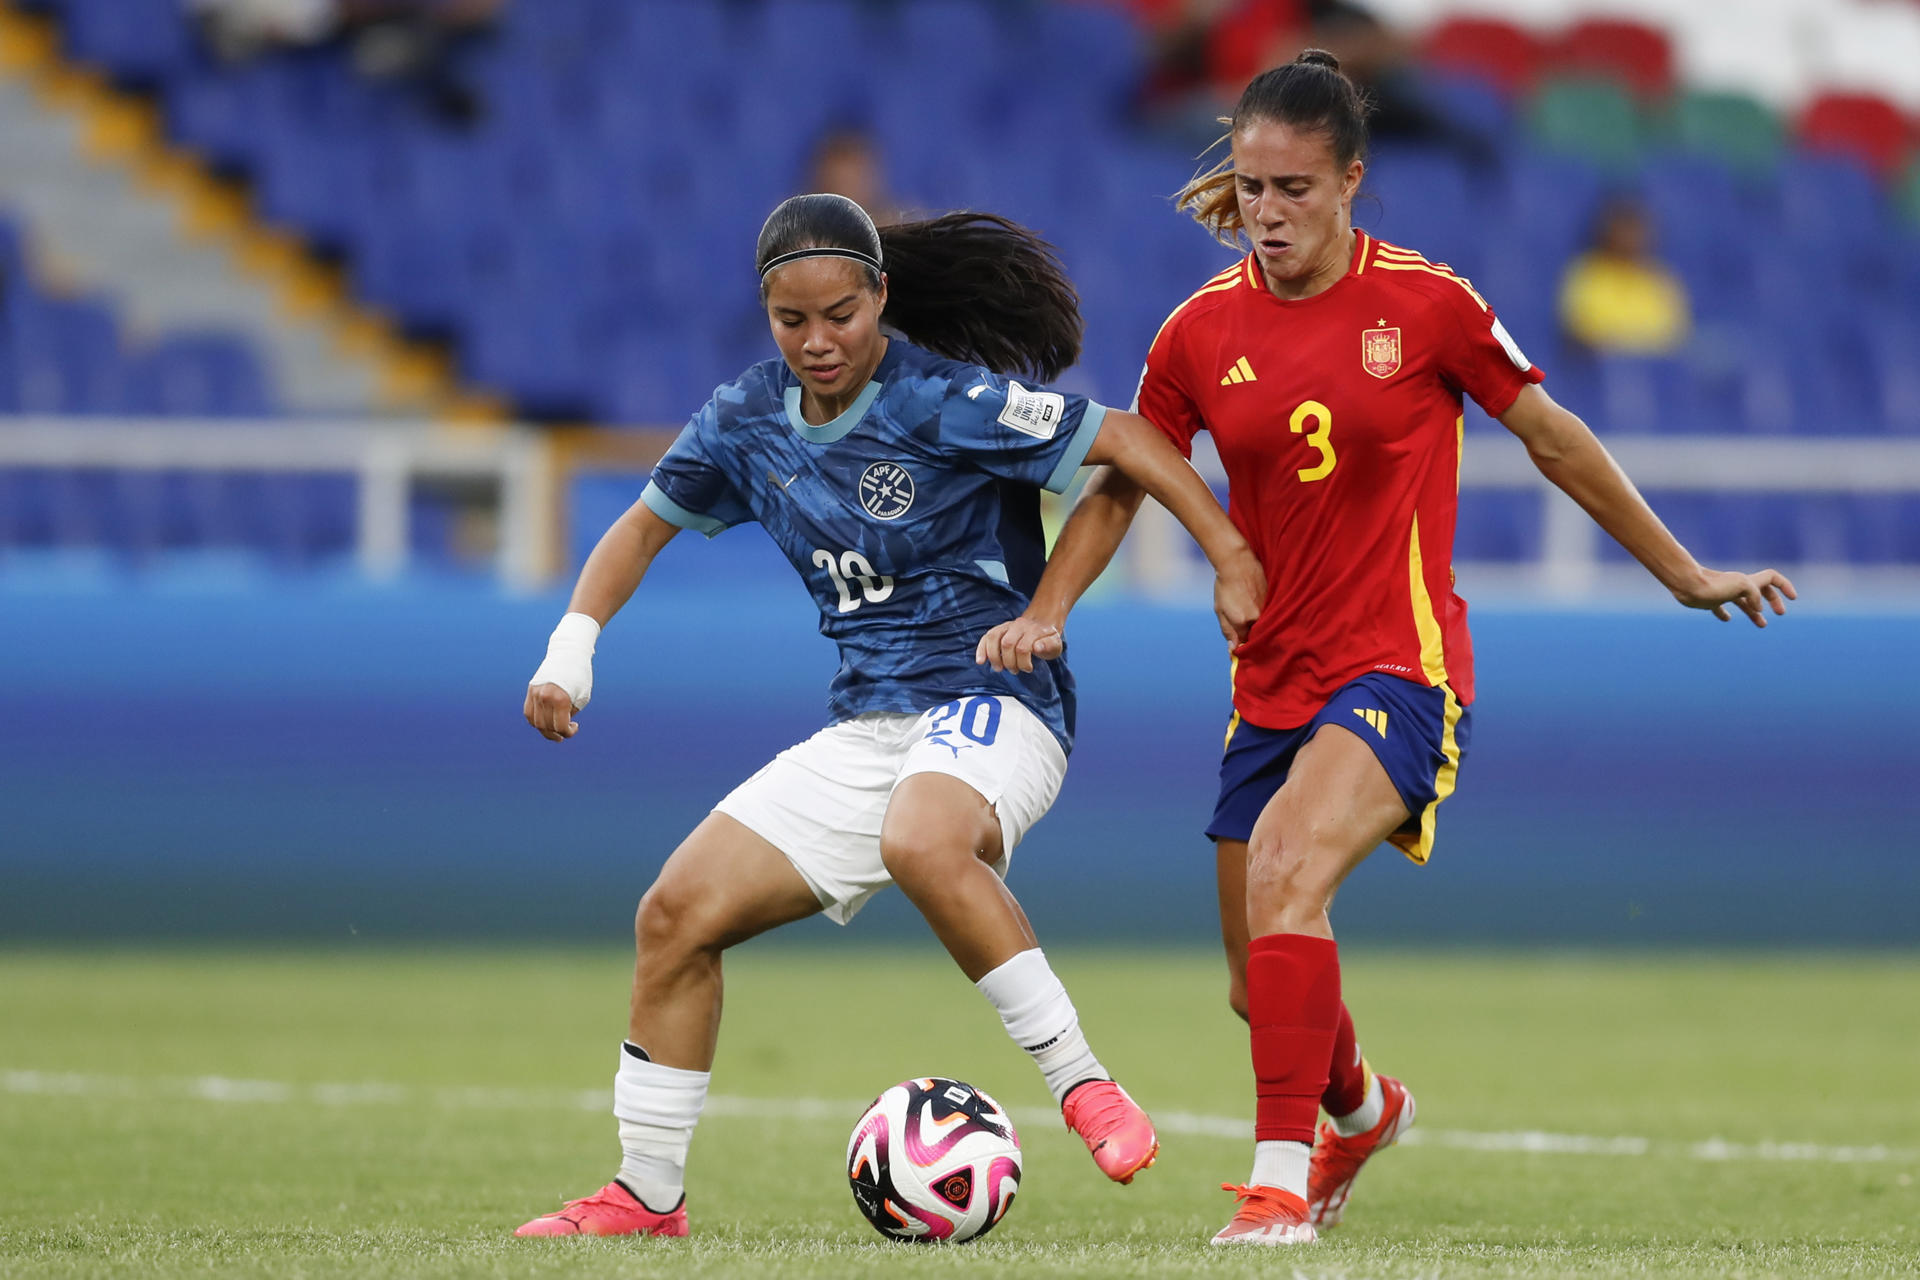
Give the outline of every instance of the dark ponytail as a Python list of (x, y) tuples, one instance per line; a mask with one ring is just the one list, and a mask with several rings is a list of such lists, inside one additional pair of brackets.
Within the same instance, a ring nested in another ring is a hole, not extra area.
[(882, 269), (888, 277), (888, 303), (881, 320), (914, 343), (937, 354), (1007, 374), (1025, 373), (1050, 382), (1078, 361), (1083, 331), (1076, 293), (1052, 247), (1031, 231), (995, 214), (963, 212), (876, 228), (857, 204), (840, 196), (810, 195), (790, 199), (776, 209), (762, 229), (756, 254), (765, 300), (765, 274), (781, 257), (810, 249), (834, 249), (863, 269), (869, 288), (877, 290)]
[[(1307, 49), (1292, 62), (1261, 73), (1246, 87), (1231, 117), (1221, 119), (1231, 132), (1221, 142), (1230, 142), (1232, 134), (1256, 122), (1270, 121), (1327, 137), (1337, 169), (1344, 171), (1355, 159), (1365, 160), (1368, 147), (1367, 121), (1373, 110), (1370, 100), (1341, 69), (1337, 57), (1322, 49)], [(1224, 244), (1236, 245), (1243, 230), (1234, 188), (1232, 157), (1228, 156), (1208, 171), (1192, 179), (1175, 200)]]
[(1050, 382), (1073, 365), (1079, 357), (1083, 331), (1076, 292), (1051, 246), (1031, 231), (995, 214), (961, 211), (922, 221), (894, 224), (880, 229), (890, 296), (883, 320), (916, 344), (941, 355), (1005, 373), (1027, 372)]

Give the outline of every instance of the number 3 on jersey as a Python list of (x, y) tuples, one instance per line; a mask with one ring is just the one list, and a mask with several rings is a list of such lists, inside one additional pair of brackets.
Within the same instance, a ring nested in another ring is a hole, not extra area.
[[(864, 602), (878, 604), (889, 598), (893, 594), (894, 580), (891, 576), (876, 574), (873, 565), (861, 554), (850, 549), (837, 556), (831, 551), (820, 549), (813, 552), (812, 563), (828, 572), (838, 596), (838, 610), (842, 613), (852, 612)], [(853, 589), (856, 583), (860, 594), (856, 596)]]
[(1334, 470), (1337, 460), (1330, 438), (1332, 413), (1325, 405), (1311, 399), (1298, 406), (1292, 413), (1289, 423), (1290, 430), (1295, 433), (1309, 432), (1309, 423), (1312, 428), (1305, 441), (1320, 454), (1320, 460), (1314, 467), (1298, 469), (1298, 477), (1303, 482), (1314, 482), (1323, 479)]

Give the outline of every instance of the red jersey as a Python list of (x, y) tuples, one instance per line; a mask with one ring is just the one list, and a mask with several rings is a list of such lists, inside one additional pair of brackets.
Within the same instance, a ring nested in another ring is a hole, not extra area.
[(1468, 281), (1415, 253), (1358, 233), (1348, 273), (1321, 294), (1289, 302), (1268, 291), (1253, 255), (1211, 280), (1170, 315), (1150, 348), (1135, 408), (1189, 455), (1196, 432), (1211, 431), (1229, 480), (1229, 514), (1252, 546), (1268, 578), (1268, 601), (1233, 665), (1234, 708), (1249, 723), (1278, 730), (1304, 725), (1344, 683), (1376, 670), (1435, 687), (1446, 683), (1463, 705), (1473, 700), (1472, 662), (1465, 603), (1453, 590), (1452, 558), (1463, 425), (1462, 393), (1496, 417), (1544, 374), (1527, 360)]

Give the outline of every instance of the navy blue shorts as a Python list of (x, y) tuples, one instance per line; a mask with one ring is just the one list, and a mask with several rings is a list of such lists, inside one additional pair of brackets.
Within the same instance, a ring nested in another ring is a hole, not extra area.
[(1373, 750), (1412, 815), (1406, 825), (1389, 840), (1414, 862), (1425, 863), (1431, 852), (1437, 806), (1455, 789), (1458, 767), (1468, 745), (1471, 714), (1445, 685), (1430, 687), (1375, 671), (1342, 686), (1306, 726), (1279, 730), (1257, 727), (1235, 715), (1229, 725), (1220, 773), (1221, 791), (1206, 835), (1215, 840), (1248, 841), (1260, 813), (1285, 782), (1296, 754), (1324, 725), (1338, 725), (1355, 733)]

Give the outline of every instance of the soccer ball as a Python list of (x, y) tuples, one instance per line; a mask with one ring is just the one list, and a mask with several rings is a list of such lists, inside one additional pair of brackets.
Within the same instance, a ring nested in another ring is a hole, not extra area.
[(945, 1078), (918, 1078), (885, 1089), (855, 1124), (848, 1146), (847, 1167), (854, 1198), (864, 1216), (880, 1233), (895, 1240), (958, 1243), (985, 1234), (1005, 1215), (1017, 1191), (1023, 1166), (1017, 1135), (1005, 1111), (991, 1097), (967, 1084)]

